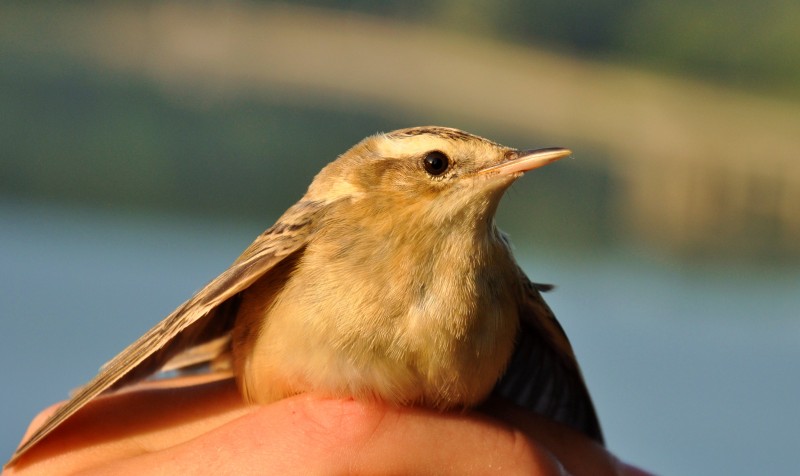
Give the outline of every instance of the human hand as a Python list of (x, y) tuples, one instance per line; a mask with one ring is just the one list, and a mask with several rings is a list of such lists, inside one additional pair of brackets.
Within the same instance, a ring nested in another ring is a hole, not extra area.
[[(294, 473), (311, 474), (468, 474), (485, 473), (559, 475), (645, 474), (620, 462), (604, 448), (578, 432), (498, 400), (489, 401), (477, 411), (443, 413), (417, 407), (397, 407), (378, 402), (361, 402), (345, 399), (328, 399), (306, 393), (265, 406), (244, 405), (232, 379), (198, 383), (194, 377), (139, 385), (135, 389), (96, 400), (4, 472), (9, 475), (96, 473), (131, 474), (290, 474)], [(43, 422), (55, 406), (36, 416), (28, 432)]]

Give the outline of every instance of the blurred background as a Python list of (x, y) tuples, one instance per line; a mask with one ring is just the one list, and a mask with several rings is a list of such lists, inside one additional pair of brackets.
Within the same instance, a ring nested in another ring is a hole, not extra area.
[(231, 1), (101, 2), (3, 2), (0, 7), (0, 366), (4, 383), (0, 406), (0, 460), (9, 457), (32, 416), (93, 376), (96, 369), (229, 265), (248, 244), (302, 194), (318, 169), (367, 135), (409, 126), (435, 124), (456, 127), (520, 148), (566, 145), (575, 151), (574, 158), (534, 172), (515, 184), (502, 203), (497, 222), (509, 233), (530, 278), (559, 285), (547, 296), (576, 348), (612, 451), (627, 461), (662, 474), (787, 474), (799, 472), (800, 384), (800, 160), (800, 4), (790, 0), (690, 0), (522, 1), (316, 1), (285, 3)]

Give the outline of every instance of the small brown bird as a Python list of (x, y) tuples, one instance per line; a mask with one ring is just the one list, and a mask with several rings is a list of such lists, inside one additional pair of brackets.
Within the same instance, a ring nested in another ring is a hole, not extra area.
[(99, 374), (54, 413), (12, 456), (12, 463), (93, 398), (164, 370), (214, 362), (227, 362), (246, 402), (265, 403), (309, 390), (335, 397), (378, 399), (400, 405), (421, 405), (439, 409), (461, 409), (475, 406), (493, 393), (578, 429), (602, 444), (600, 425), (567, 337), (539, 293), (550, 287), (530, 282), (515, 262), (506, 236), (496, 228), (493, 217), (504, 191), (525, 172), (572, 154), (568, 149), (515, 150), (474, 135), (444, 127), (417, 127), (369, 137), (326, 166), (316, 177), (305, 195), (246, 249), (230, 267), (102, 368)]

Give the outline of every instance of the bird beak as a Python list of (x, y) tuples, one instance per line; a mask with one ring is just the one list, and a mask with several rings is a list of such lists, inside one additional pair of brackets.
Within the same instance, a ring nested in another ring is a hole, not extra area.
[(493, 174), (508, 175), (527, 171), (538, 168), (573, 154), (571, 150), (563, 148), (554, 147), (541, 149), (516, 151), (510, 155), (509, 159), (499, 164), (489, 167), (478, 172), (480, 174)]

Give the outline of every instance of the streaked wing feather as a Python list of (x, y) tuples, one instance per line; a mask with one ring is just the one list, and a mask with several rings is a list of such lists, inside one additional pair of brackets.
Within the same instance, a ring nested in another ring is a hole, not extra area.
[(514, 353), (504, 375), (494, 389), (494, 393), (512, 401), (517, 404), (579, 430), (598, 442), (603, 444), (603, 436), (593, 404), (576, 359), (565, 333), (539, 292), (544, 286), (532, 283), (519, 271), (525, 283), (525, 296), (520, 311), (520, 332)]
[(159, 372), (170, 372), (175, 371), (180, 372), (189, 369), (193, 369), (199, 366), (210, 364), (222, 356), (230, 351), (231, 337), (229, 332), (202, 344), (193, 346), (169, 359), (159, 370)]
[(287, 211), (275, 224), (258, 237), (230, 267), (101, 368), (100, 372), (84, 386), (77, 390), (70, 399), (50, 416), (13, 455), (6, 465), (10, 465), (67, 419), (99, 394), (146, 377), (159, 369), (171, 358), (195, 344), (203, 344), (229, 331), (235, 318), (235, 312), (215, 312), (225, 310), (221, 306), (242, 291), (287, 257), (304, 247), (314, 228), (314, 223), (324, 208), (325, 203), (311, 200), (301, 200)]

